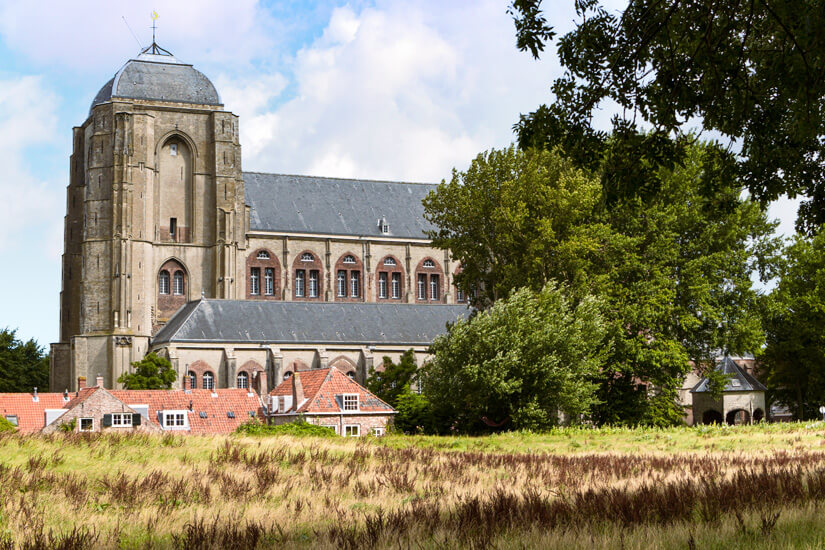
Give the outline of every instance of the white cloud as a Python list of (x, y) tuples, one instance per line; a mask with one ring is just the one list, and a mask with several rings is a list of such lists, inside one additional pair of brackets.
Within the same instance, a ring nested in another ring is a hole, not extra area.
[(4, 161), (0, 167), (0, 196), (4, 197), (0, 204), (0, 251), (14, 248), (19, 235), (33, 228), (49, 237), (45, 243), (47, 252), (52, 258), (60, 255), (61, 239), (54, 239), (55, 231), (60, 232), (62, 213), (62, 201), (56, 186), (37, 178), (33, 173), (32, 158), (27, 155), (31, 150), (54, 142), (57, 135), (56, 96), (44, 87), (40, 77), (27, 76), (19, 78), (0, 81), (0, 147), (4, 152)]
[(221, 85), (227, 107), (241, 114), (241, 130), (245, 169), (349, 177), (433, 181), (448, 177), (453, 166), (463, 167), (481, 150), (505, 146), (514, 139), (511, 128), (520, 113), (530, 111), (547, 99), (552, 63), (535, 61), (515, 49), (512, 23), (499, 1), (491, 0), (437, 10), (433, 5), (392, 0), (358, 11), (346, 6), (334, 10), (322, 34), (289, 61), (292, 82), (287, 99), (276, 100), (283, 90), (276, 86), (262, 86), (249, 82), (237, 87)]

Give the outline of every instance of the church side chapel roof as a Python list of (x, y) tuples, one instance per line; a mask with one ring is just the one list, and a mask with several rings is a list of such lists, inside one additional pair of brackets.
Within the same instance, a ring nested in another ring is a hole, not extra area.
[[(337, 235), (382, 236), (425, 239), (427, 230), (436, 229), (424, 217), (423, 198), (437, 185), (427, 184), (302, 176), (248, 172), (244, 172), (245, 198), (250, 207), (250, 226), (252, 230), (275, 231)], [(379, 224), (382, 219), (389, 225), (389, 233), (383, 233)]]
[(428, 305), (381, 303), (287, 302), (267, 301), (203, 299), (185, 304), (157, 334), (152, 341), (153, 345), (176, 342), (255, 343), (352, 344), (364, 345), (381, 344), (429, 345), (436, 336), (446, 332), (446, 324), (468, 315), (470, 310), (465, 305)]
[(166, 50), (154, 44), (145, 49), (136, 57), (126, 62), (117, 72), (100, 90), (93, 101), (90, 109), (113, 98), (152, 100), (211, 105), (222, 105), (218, 92), (210, 80), (190, 64), (183, 63)]
[[(715, 370), (720, 373), (732, 375), (723, 391), (728, 392), (755, 391), (765, 391), (768, 389), (754, 377), (735, 363), (731, 358), (726, 356), (716, 364)], [(693, 393), (702, 393), (709, 392), (709, 382), (707, 378), (703, 378), (691, 391)]]
[(287, 412), (310, 413), (340, 413), (344, 412), (340, 396), (344, 394), (357, 394), (359, 398), (359, 412), (392, 413), (394, 409), (362, 386), (345, 375), (335, 367), (297, 372), (270, 392), (269, 396), (294, 395), (294, 385), (300, 380), (305, 398), (304, 403), (293, 403), (292, 408)]

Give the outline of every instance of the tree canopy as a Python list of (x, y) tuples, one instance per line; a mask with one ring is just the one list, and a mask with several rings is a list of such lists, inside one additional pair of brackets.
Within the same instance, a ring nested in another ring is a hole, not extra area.
[(537, 292), (524, 288), (514, 292), (468, 320), (459, 320), (448, 328), (448, 333), (436, 338), (431, 347), (433, 358), (424, 368), (425, 393), (431, 402), (442, 429), (447, 426), (463, 432), (480, 432), (494, 428), (545, 429), (559, 422), (559, 412), (574, 420), (589, 412), (596, 403), (596, 380), (605, 357), (606, 329), (600, 310), (602, 303), (588, 295), (575, 302), (553, 283), (548, 283)]
[(822, 329), (825, 324), (825, 232), (821, 231), (812, 237), (798, 236), (786, 250), (785, 259), (781, 267), (778, 285), (767, 299), (765, 309), (766, 345), (762, 359), (762, 369), (774, 400), (790, 407), (797, 420), (819, 418), (818, 407), (825, 404), (825, 333)]
[[(454, 171), (451, 182), (444, 182), (424, 200), (426, 217), (439, 228), (430, 234), (435, 246), (449, 250), (462, 269), (455, 279), (460, 287), (478, 289), (476, 305), (483, 308), (526, 287), (538, 292), (549, 281), (558, 281), (574, 302), (589, 294), (604, 300), (608, 336), (612, 343), (606, 363), (599, 376), (598, 400), (606, 405), (593, 407), (595, 420), (605, 423), (673, 423), (683, 414), (676, 404), (676, 393), (692, 364), (710, 364), (718, 352), (740, 353), (757, 349), (764, 339), (751, 276), (758, 271), (767, 277), (779, 244), (772, 236), (773, 227), (758, 204), (743, 197), (728, 154), (711, 144), (698, 143), (684, 148), (682, 162), (671, 169), (657, 168), (661, 191), (647, 198), (629, 197), (610, 205), (597, 175), (577, 167), (559, 150), (495, 150), (479, 155), (465, 172)], [(708, 185), (717, 190), (712, 194), (704, 193)], [(657, 389), (649, 393), (648, 384)]]
[(31, 392), (35, 386), (42, 391), (47, 391), (49, 387), (49, 357), (33, 338), (24, 343), (16, 335), (16, 330), (4, 329), (0, 330), (0, 392)]
[(170, 389), (177, 378), (177, 374), (168, 360), (153, 353), (150, 353), (141, 360), (132, 363), (133, 372), (125, 372), (118, 378), (118, 382), (124, 385), (124, 389), (135, 390), (158, 389)]
[[(684, 129), (696, 124), (725, 136), (737, 150), (735, 167), (740, 180), (763, 205), (783, 195), (808, 197), (799, 210), (798, 228), (812, 232), (825, 220), (825, 81), (825, 4), (820, 0), (696, 0), (628, 0), (620, 13), (609, 10), (601, 0), (574, 0), (578, 18), (575, 29), (557, 39), (558, 58), (566, 72), (553, 83), (554, 102), (522, 117), (516, 125), (520, 147), (549, 147), (560, 145), (579, 165), (593, 168), (603, 160), (609, 139), (622, 144), (614, 168), (602, 172), (609, 198), (658, 192), (654, 175), (659, 167), (671, 168), (680, 161), (678, 142), (685, 138)], [(514, 0), (508, 9), (515, 21), (517, 46), (537, 57), (558, 37), (541, 10), (542, 0)], [(619, 106), (611, 135), (594, 127), (592, 115), (609, 103)]]

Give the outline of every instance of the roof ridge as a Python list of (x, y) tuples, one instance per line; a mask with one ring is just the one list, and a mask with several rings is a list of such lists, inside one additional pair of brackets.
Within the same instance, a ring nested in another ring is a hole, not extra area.
[[(172, 340), (182, 328), (191, 317), (198, 308), (199, 304), (207, 300), (202, 295), (200, 299), (192, 302), (189, 302), (183, 306), (184, 308), (188, 305), (194, 302), (196, 304), (186, 316), (167, 340), (167, 341), (171, 342)], [(171, 322), (174, 317), (174, 315), (167, 323)]]
[(244, 170), (243, 173), (277, 176), (281, 176), (312, 179), (343, 181), (368, 182), (375, 183), (403, 184), (429, 186), (435, 186), (440, 184), (435, 183), (408, 181), (386, 180), (381, 179), (361, 178), (349, 178), (330, 176), (317, 176), (301, 174), (290, 174), (270, 172), (263, 172), (251, 170)]

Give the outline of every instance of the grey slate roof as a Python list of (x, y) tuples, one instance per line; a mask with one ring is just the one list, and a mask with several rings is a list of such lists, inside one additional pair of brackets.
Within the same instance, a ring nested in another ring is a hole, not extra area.
[(210, 80), (191, 65), (180, 62), (174, 56), (142, 53), (135, 58), (127, 61), (109, 82), (102, 87), (93, 101), (90, 109), (115, 97), (134, 99), (156, 100), (213, 105), (221, 105), (221, 101), (216, 89)]
[[(715, 370), (724, 374), (732, 375), (723, 392), (752, 391), (765, 391), (768, 389), (754, 377), (735, 363), (731, 358), (726, 356), (716, 364)], [(703, 393), (709, 391), (709, 382), (707, 378), (703, 378), (691, 391), (693, 393)]]
[[(250, 229), (257, 230), (365, 236), (392, 236), (408, 238), (426, 238), (425, 231), (435, 228), (425, 220), (422, 198), (437, 186), (430, 184), (405, 183), (244, 172), (246, 201), (250, 208)], [(382, 234), (378, 224), (379, 218), (385, 218), (389, 226), (389, 235)]]
[(469, 315), (470, 310), (464, 305), (429, 305), (378, 303), (286, 302), (276, 301), (228, 300), (201, 299), (184, 305), (155, 336), (152, 345), (178, 342), (339, 344), (376, 345), (389, 344), (406, 345), (429, 345), (437, 335), (446, 332), (446, 324)]

